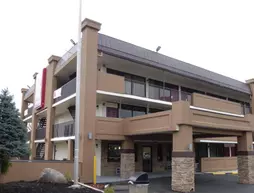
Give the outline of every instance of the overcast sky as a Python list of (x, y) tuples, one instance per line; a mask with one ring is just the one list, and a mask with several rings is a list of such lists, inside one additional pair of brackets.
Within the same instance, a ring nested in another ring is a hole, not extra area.
[[(158, 45), (162, 46), (161, 53), (242, 81), (254, 77), (254, 59), (253, 55), (254, 39), (254, 20), (253, 1), (216, 0), (206, 1), (157, 0), (130, 0), (126, 1), (112, 0), (83, 0), (83, 18), (87, 17), (102, 23), (102, 27), (100, 32), (155, 51)], [(52, 54), (61, 56), (72, 46), (70, 39), (77, 40), (78, 6), (78, 0), (12, 0), (8, 1), (0, 0), (0, 58), (0, 88), (8, 87), (14, 96), (18, 108), (20, 108), (21, 96), (21, 88), (33, 84), (33, 74), (47, 66), (47, 60)]]

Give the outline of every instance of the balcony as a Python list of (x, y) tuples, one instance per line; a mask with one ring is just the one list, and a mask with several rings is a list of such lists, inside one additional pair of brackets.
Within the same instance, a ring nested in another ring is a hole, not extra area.
[(137, 134), (148, 134), (162, 132), (166, 132), (170, 131), (173, 127), (171, 126), (172, 122), (172, 112), (170, 111), (162, 111), (164, 112), (153, 113), (135, 117), (127, 118), (125, 124), (125, 128), (124, 133), (128, 135)]
[(192, 105), (196, 107), (199, 107), (214, 110), (218, 111), (222, 111), (235, 114), (242, 114), (242, 108), (241, 104), (225, 100), (200, 94), (196, 93), (195, 93), (193, 94), (192, 95)]
[(125, 93), (125, 82), (124, 77), (119, 76), (111, 74), (104, 73), (102, 72), (98, 72), (97, 79), (97, 90), (108, 91), (106, 92), (123, 93), (121, 94)]
[(24, 111), (24, 118), (26, 118), (32, 115), (33, 107), (32, 105), (31, 107), (30, 107)]
[[(125, 91), (125, 85), (124, 78), (120, 76), (109, 74), (101, 72), (98, 72), (97, 80), (97, 89), (99, 90), (117, 93), (124, 93)], [(64, 85), (60, 88), (54, 91), (54, 101), (55, 103), (64, 99), (70, 96), (75, 93), (76, 93), (76, 78), (73, 79)]]
[(65, 137), (74, 136), (75, 134), (75, 132), (74, 121), (68, 121), (70, 122), (66, 122), (54, 125), (53, 127), (52, 138), (61, 137)]
[(25, 92), (24, 100), (29, 102), (33, 102), (33, 97), (32, 97), (35, 91), (35, 85), (33, 85), (27, 90), (26, 94)]
[(58, 62), (55, 70), (55, 74), (57, 74), (60, 70), (64, 68), (64, 66), (68, 64), (76, 55), (77, 49), (77, 45), (74, 46), (68, 51), (64, 54)]
[(36, 135), (35, 139), (38, 140), (45, 139), (45, 130), (46, 132), (45, 126), (44, 128), (40, 128), (36, 129)]
[(71, 80), (60, 88), (54, 91), (54, 101), (55, 103), (62, 100), (71, 95), (75, 93), (76, 93), (76, 78), (75, 78)]

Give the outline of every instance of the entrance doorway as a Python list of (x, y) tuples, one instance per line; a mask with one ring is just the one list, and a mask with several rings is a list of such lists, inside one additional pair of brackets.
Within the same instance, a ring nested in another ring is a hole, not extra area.
[(150, 146), (144, 146), (142, 151), (143, 159), (143, 171), (146, 172), (152, 172), (152, 147)]

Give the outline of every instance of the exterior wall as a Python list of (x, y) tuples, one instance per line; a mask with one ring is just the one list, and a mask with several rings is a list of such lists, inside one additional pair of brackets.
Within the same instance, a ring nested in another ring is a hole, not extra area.
[(54, 124), (58, 124), (70, 121), (74, 120), (73, 119), (69, 111), (67, 109), (66, 111), (58, 116), (55, 117)]
[(120, 168), (120, 162), (108, 162), (107, 156), (108, 154), (108, 143), (111, 143), (108, 141), (102, 141), (101, 144), (102, 145), (101, 148), (102, 149), (101, 154), (102, 152), (101, 157), (101, 175), (104, 176), (115, 176), (116, 174), (116, 169), (119, 168)]
[(228, 101), (221, 99), (200, 94), (194, 93), (192, 96), (192, 105), (199, 107), (206, 108), (214, 110), (229, 112), (229, 113), (242, 114), (242, 108), (240, 104), (234, 102)]
[(170, 111), (163, 111), (165, 112), (161, 112), (149, 114), (144, 115), (130, 118), (126, 119), (126, 124), (125, 131), (124, 129), (125, 134), (130, 134), (128, 135), (135, 134), (139, 134), (152, 133), (156, 130), (158, 132), (167, 131), (172, 128), (171, 127), (172, 120), (171, 122), (172, 116)]
[(68, 159), (68, 145), (67, 141), (63, 141), (59, 142), (55, 142), (54, 145), (53, 153), (54, 157), (53, 156), (54, 160), (59, 160)]
[(105, 117), (106, 113), (106, 109), (104, 105), (102, 104), (97, 104), (96, 111), (96, 116), (101, 117)]
[(114, 75), (101, 72), (98, 72), (97, 89), (100, 90), (111, 92), (120, 93), (124, 93), (125, 91), (125, 86), (124, 77)]
[(96, 156), (96, 174), (97, 176), (101, 176), (101, 164), (102, 156), (101, 158), (102, 152), (102, 147), (101, 142), (100, 140), (96, 140), (95, 154)]
[[(135, 163), (135, 172), (139, 172), (143, 171), (143, 164), (142, 147), (145, 146), (152, 146), (152, 164), (153, 172), (160, 172), (167, 171), (167, 167), (171, 165), (171, 161), (167, 161), (167, 148), (169, 145), (169, 143), (162, 143), (163, 159), (162, 161), (158, 161), (157, 158), (157, 144), (151, 143), (138, 143), (137, 142), (135, 151), (136, 150), (138, 155), (137, 160)], [(115, 176), (117, 168), (120, 168), (120, 162), (108, 162), (107, 157), (108, 149), (108, 145), (109, 143), (113, 143), (115, 142), (106, 141), (102, 141), (102, 143), (101, 149), (102, 147), (101, 155), (101, 175), (104, 176)]]
[(201, 172), (211, 172), (222, 171), (226, 171), (237, 170), (237, 157), (212, 157), (208, 158), (201, 158)]
[[(38, 180), (43, 169), (46, 168), (50, 168), (55, 169), (59, 171), (64, 174), (69, 172), (73, 177), (73, 162), (63, 161), (34, 161), (30, 162), (26, 161), (12, 161), (12, 167), (11, 167), (6, 175), (1, 175), (0, 178), (0, 183), (4, 183), (18, 181), (22, 181), (20, 180), (27, 181), (31, 181)], [(28, 171), (32, 171), (33, 172), (28, 172)]]

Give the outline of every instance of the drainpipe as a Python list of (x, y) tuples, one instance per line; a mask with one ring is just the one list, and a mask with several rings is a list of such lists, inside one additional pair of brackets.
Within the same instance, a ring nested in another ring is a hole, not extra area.
[(179, 96), (179, 101), (183, 100), (182, 99), (181, 94), (181, 86), (178, 86)]
[(209, 142), (207, 148), (208, 152), (208, 156), (210, 159), (210, 146)]
[(146, 98), (149, 98), (149, 78), (146, 78), (146, 89), (145, 87), (146, 91)]
[(230, 146), (229, 149), (229, 157), (232, 157), (232, 151)]
[(119, 103), (119, 107), (118, 114), (119, 118), (121, 118), (121, 99)]

